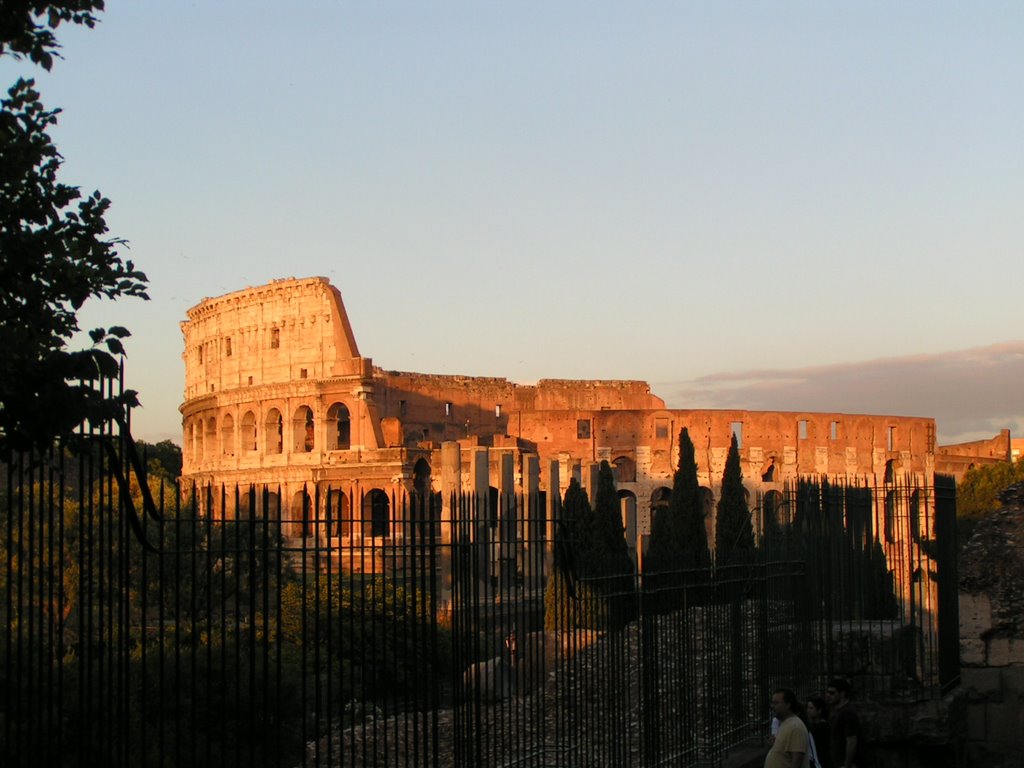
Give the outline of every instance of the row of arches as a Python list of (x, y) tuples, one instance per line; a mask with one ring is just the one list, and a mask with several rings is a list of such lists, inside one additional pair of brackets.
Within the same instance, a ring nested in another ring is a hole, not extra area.
[[(285, 453), (286, 439), (290, 453), (309, 453), (317, 447), (316, 417), (312, 408), (305, 404), (298, 407), (287, 422), (280, 408), (272, 407), (259, 420), (253, 410), (245, 410), (237, 425), (233, 414), (227, 413), (222, 416), (219, 425), (216, 417), (197, 417), (185, 426), (185, 448), (190, 451), (193, 464), (221, 456), (229, 457), (238, 454), (261, 453), (265, 455), (275, 455)], [(324, 450), (349, 450), (351, 446), (351, 417), (349, 409), (342, 401), (331, 403), (325, 414)]]

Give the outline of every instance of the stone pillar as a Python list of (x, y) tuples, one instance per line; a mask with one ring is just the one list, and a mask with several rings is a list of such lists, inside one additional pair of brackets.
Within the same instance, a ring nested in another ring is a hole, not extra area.
[(489, 542), (492, 531), (489, 525), (489, 515), (497, 516), (497, 510), (490, 511), (489, 487), (489, 449), (484, 447), (472, 449), (470, 456), (470, 494), (473, 501), (472, 507), (467, 513), (467, 523), (470, 527), (473, 544), (472, 567), (476, 575), (484, 585), (483, 592), (490, 588), (491, 582), (490, 577), (493, 571), (492, 560), (496, 559), (496, 552)]
[(595, 505), (595, 500), (599, 479), (599, 465), (596, 463), (589, 463), (582, 467), (582, 484), (587, 493), (591, 506)]
[(556, 513), (561, 504), (562, 491), (560, 477), (560, 462), (556, 460), (551, 460), (544, 463), (541, 467), (541, 480), (546, 490), (544, 509), (542, 511), (545, 523), (545, 539), (544, 570), (545, 574), (551, 573), (551, 569), (553, 565), (553, 551), (555, 532)]
[(520, 525), (523, 542), (523, 568), (524, 582), (531, 586), (540, 586), (544, 571), (543, 566), (543, 539), (545, 531), (545, 520), (544, 511), (540, 508), (539, 497), (540, 463), (537, 454), (528, 454), (523, 457), (522, 511)]
[(517, 573), (518, 529), (516, 497), (516, 489), (514, 483), (514, 457), (510, 451), (502, 451), (499, 455), (499, 477), (498, 481), (499, 501), (498, 549), (499, 565), (498, 571), (500, 588), (506, 590), (515, 587)]
[(442, 504), (440, 526), (440, 546), (438, 559), (439, 569), (439, 609), (446, 611), (451, 611), (452, 589), (452, 564), (451, 560), (454, 538), (453, 523), (457, 518), (457, 506), (461, 493), (461, 452), (458, 442), (443, 442), (441, 448), (441, 490)]

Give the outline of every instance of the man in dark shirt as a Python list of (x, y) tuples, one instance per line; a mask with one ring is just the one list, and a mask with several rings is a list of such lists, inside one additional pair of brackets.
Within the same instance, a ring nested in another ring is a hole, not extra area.
[(835, 679), (830, 682), (826, 690), (826, 698), (830, 708), (830, 746), (833, 765), (837, 768), (865, 768), (866, 764), (864, 757), (864, 741), (858, 716), (850, 701), (851, 688), (847, 680)]

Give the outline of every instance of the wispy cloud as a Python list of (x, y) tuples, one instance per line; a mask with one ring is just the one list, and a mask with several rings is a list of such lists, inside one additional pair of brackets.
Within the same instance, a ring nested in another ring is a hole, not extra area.
[(1024, 432), (1024, 339), (964, 350), (795, 369), (768, 369), (712, 374), (689, 381), (659, 383), (654, 388), (672, 408), (740, 408), (752, 410), (827, 411), (936, 417), (940, 442), (947, 443), (987, 437), (1008, 426), (1015, 435)]

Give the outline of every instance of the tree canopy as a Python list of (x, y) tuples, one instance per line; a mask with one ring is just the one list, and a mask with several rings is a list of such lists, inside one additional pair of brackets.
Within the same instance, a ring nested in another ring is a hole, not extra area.
[[(113, 393), (93, 384), (98, 380), (115, 377), (118, 371), (117, 357), (125, 352), (121, 340), (130, 334), (123, 326), (90, 330), (91, 347), (79, 351), (68, 348), (79, 328), (77, 314), (87, 300), (96, 297), (114, 299), (130, 296), (147, 299), (145, 274), (117, 254), (124, 241), (109, 236), (105, 217), (111, 203), (97, 191), (84, 196), (78, 188), (57, 180), (63, 159), (49, 136), (61, 110), (46, 110), (32, 80), (19, 79), (0, 103), (0, 346), (6, 354), (5, 364), (0, 370), (0, 446), (21, 449), (48, 444), (55, 436), (69, 433), (84, 421), (102, 422), (138, 403), (135, 392)], [(4, 3), (0, 16), (0, 54), (25, 56), (49, 70), (58, 45), (52, 31), (62, 20), (94, 26), (94, 10), (102, 9), (103, 2), (83, 0), (76, 2), (41, 3), (23, 2)]]
[(732, 438), (723, 475), (721, 494), (717, 509), (716, 528), (716, 564), (721, 565), (749, 562), (755, 550), (754, 535), (743, 482), (737, 439), (734, 433)]
[(679, 458), (668, 506), (656, 514), (652, 522), (650, 549), (645, 559), (645, 569), (654, 572), (708, 567), (710, 558), (694, 448), (688, 429), (683, 427), (679, 436)]
[(104, 10), (105, 0), (51, 0), (44, 2), (36, 0), (5, 0), (0, 6), (0, 55), (12, 55), (17, 58), (25, 57), (48, 70), (52, 68), (59, 46), (54, 31), (62, 22), (80, 24), (93, 28), (98, 21), (94, 12)]

